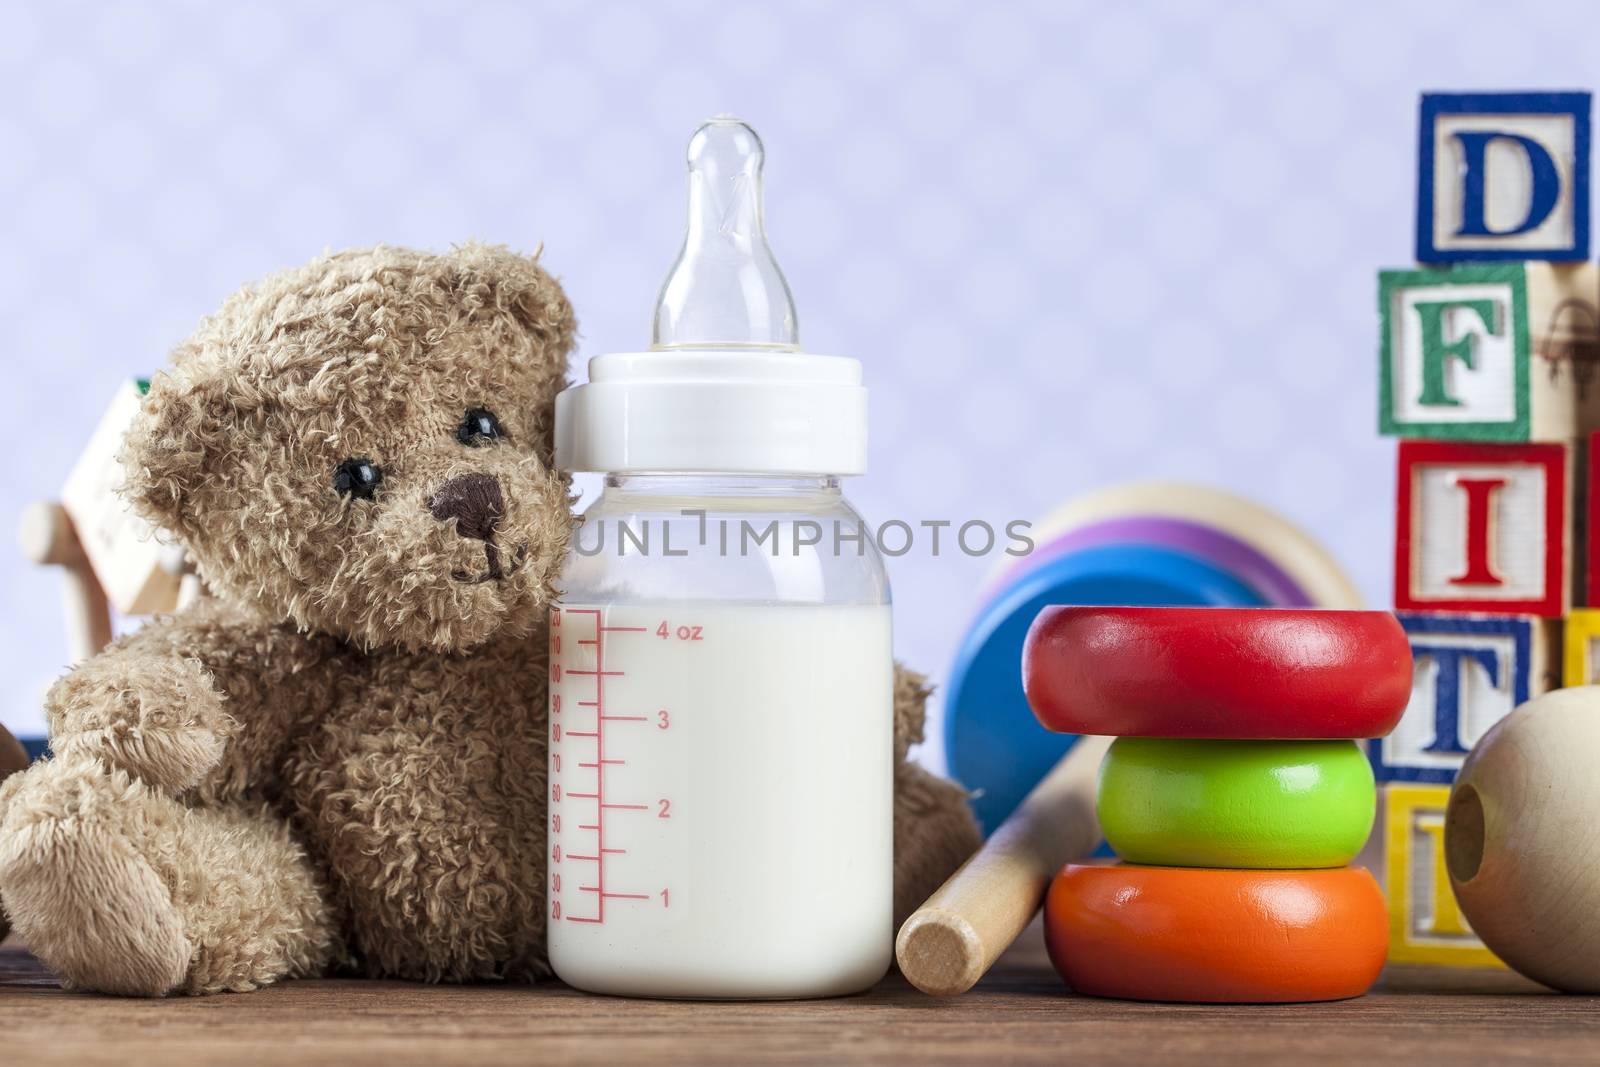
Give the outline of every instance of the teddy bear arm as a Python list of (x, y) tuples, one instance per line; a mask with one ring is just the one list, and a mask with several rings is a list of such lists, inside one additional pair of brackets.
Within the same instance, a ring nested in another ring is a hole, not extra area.
[(894, 666), (893, 718), (894, 728), (894, 748), (897, 765), (904, 762), (910, 748), (923, 741), (927, 697), (932, 693), (932, 688), (925, 676), (896, 661)]
[(983, 839), (969, 805), (966, 792), (953, 782), (942, 780), (908, 759), (909, 748), (923, 741), (927, 698), (932, 691), (926, 677), (896, 662), (894, 684), (895, 797), (894, 810), (894, 887), (896, 926), (976, 850)]
[(219, 794), (242, 791), (275, 759), (296, 722), (313, 703), (321, 675), (312, 669), (327, 652), (286, 627), (264, 623), (219, 602), (205, 601), (177, 615), (161, 618), (122, 638), (57, 681), (45, 699), (53, 751), (59, 756), (89, 756), (169, 793), (180, 793), (206, 781)]

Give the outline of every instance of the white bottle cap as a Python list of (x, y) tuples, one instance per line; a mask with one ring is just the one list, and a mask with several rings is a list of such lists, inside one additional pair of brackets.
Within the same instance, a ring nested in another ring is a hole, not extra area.
[(556, 464), (573, 471), (811, 474), (851, 475), (865, 473), (868, 403), (858, 360), (802, 353), (792, 295), (765, 237), (762, 202), (763, 145), (753, 129), (734, 118), (720, 115), (701, 125), (688, 147), (689, 213), (684, 245), (658, 296), (650, 351), (599, 355), (589, 363), (589, 382), (563, 391), (556, 399)]

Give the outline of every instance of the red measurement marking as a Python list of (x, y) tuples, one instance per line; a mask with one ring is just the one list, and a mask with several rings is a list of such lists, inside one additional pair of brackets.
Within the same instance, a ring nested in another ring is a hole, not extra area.
[(626, 765), (623, 759), (607, 757), (605, 749), (605, 723), (609, 721), (649, 721), (645, 715), (608, 715), (605, 711), (605, 678), (624, 676), (624, 671), (605, 668), (605, 633), (647, 633), (648, 627), (602, 625), (603, 610), (597, 608), (565, 609), (569, 614), (594, 616), (593, 634), (577, 640), (580, 645), (594, 647), (594, 669), (564, 668), (556, 674), (557, 684), (564, 677), (594, 678), (593, 699), (576, 701), (577, 708), (595, 708), (595, 729), (588, 731), (566, 729), (566, 737), (594, 737), (595, 749), (593, 760), (577, 763), (581, 767), (595, 770), (595, 785), (592, 792), (566, 792), (566, 800), (594, 800), (596, 807), (595, 822), (577, 826), (580, 831), (593, 831), (596, 835), (595, 852), (589, 855), (566, 854), (569, 860), (596, 863), (594, 885), (578, 887), (580, 892), (593, 893), (596, 899), (595, 915), (589, 916), (566, 915), (570, 922), (604, 923), (606, 899), (647, 900), (649, 895), (610, 892), (606, 888), (605, 856), (625, 854), (625, 849), (606, 846), (605, 811), (610, 810), (648, 810), (648, 804), (609, 804), (605, 802), (605, 767)]

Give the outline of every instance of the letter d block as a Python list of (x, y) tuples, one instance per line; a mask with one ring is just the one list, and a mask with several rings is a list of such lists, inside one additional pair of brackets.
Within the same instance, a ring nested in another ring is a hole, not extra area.
[(1558, 623), (1528, 616), (1475, 616), (1444, 614), (1399, 614), (1411, 645), (1414, 664), (1411, 698), (1400, 721), (1389, 735), (1365, 742), (1377, 780), (1445, 784), (1453, 782), (1468, 752), (1491, 727), (1521, 704), (1555, 686)]
[(1405, 437), (1506, 442), (1575, 441), (1600, 425), (1600, 268), (1594, 264), (1562, 265), (1532, 262), (1461, 267), (1451, 270), (1385, 271), (1380, 274), (1380, 433)]
[(1424, 94), (1420, 103), (1416, 258), (1425, 264), (1477, 260), (1528, 260), (1583, 261), (1589, 257), (1589, 174), (1591, 98), (1587, 92), (1525, 93)]
[(1444, 815), (1450, 789), (1439, 785), (1393, 785), (1386, 789), (1385, 841), (1384, 858), (1391, 933), (1389, 955), (1391, 962), (1470, 967), (1502, 967), (1501, 963), (1472, 932), (1455, 899), (1448, 878), (1444, 855)]
[(1488, 445), (1403, 441), (1399, 447), (1394, 605), (1403, 610), (1480, 612), (1561, 618), (1570, 604), (1570, 540), (1571, 490), (1569, 447), (1561, 444)]

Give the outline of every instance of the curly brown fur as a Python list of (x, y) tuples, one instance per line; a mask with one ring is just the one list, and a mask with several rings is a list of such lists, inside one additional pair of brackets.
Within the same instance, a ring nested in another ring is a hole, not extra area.
[[(454, 651), (477, 645), (508, 626), (526, 634), (549, 598), (569, 532), (567, 481), (552, 471), (553, 397), (562, 387), (576, 320), (557, 283), (531, 260), (498, 248), (470, 245), (443, 257), (386, 247), (326, 257), (236, 294), (175, 353), (173, 370), (153, 379), (144, 419), (128, 437), (124, 460), (132, 473), (125, 494), (138, 512), (184, 539), (210, 588), (241, 603), (265, 605), (306, 629), (336, 634), (366, 645)], [(525, 560), (502, 581), (465, 585), (452, 575), (484, 570), (485, 543), (426, 518), (429, 499), (452, 475), (486, 473), (501, 482), (506, 505), (495, 536), (504, 555)], [(383, 473), (374, 501), (338, 497), (330, 484), (337, 465), (353, 457), (372, 460)], [(466, 448), (455, 434), (467, 412), (482, 408), (497, 414), (507, 436)]]
[[(29, 760), (25, 749), (4, 727), (0, 725), (0, 785), (9, 776), (27, 767)], [(0, 941), (4, 940), (9, 933), (9, 924), (3, 909), (0, 907)]]
[[(471, 244), (440, 256), (387, 247), (326, 257), (237, 293), (175, 353), (171, 371), (157, 377), (124, 451), (128, 498), (146, 518), (181, 537), (217, 598), (143, 627), (60, 680), (47, 699), (55, 757), (0, 784), (0, 900), (34, 950), (71, 986), (130, 994), (238, 990), (343, 966), (371, 975), (454, 981), (544, 975), (546, 615), (571, 528), (567, 478), (552, 468), (553, 398), (562, 386), (576, 323), (560, 287), (532, 258)], [(929, 892), (977, 841), (961, 794), (903, 766), (896, 815), (901, 893)], [(896, 761), (921, 736), (925, 683), (902, 673), (895, 700)]]

